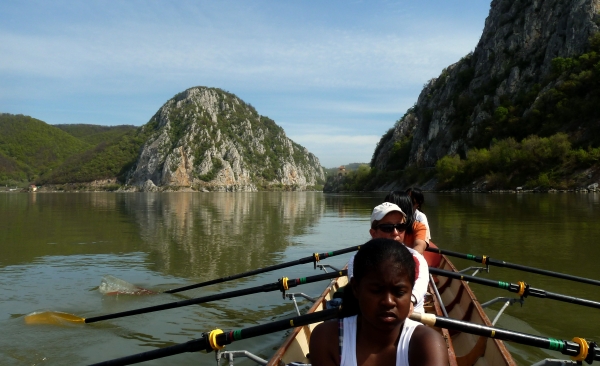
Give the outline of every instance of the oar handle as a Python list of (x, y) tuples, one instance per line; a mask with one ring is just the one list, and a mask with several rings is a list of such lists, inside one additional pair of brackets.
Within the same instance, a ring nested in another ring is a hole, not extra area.
[(186, 306), (199, 304), (257, 293), (262, 292), (267, 292), (279, 290), (283, 292), (289, 288), (297, 286), (302, 284), (315, 282), (340, 277), (346, 275), (347, 270), (343, 270), (338, 272), (333, 272), (302, 278), (287, 280), (287, 286), (284, 287), (282, 279), (274, 283), (243, 289), (220, 293), (202, 297), (174, 302), (153, 306), (115, 313), (94, 317), (86, 318), (83, 322), (89, 323), (135, 315), (153, 312)]
[[(451, 318), (435, 316), (434, 314), (430, 314), (413, 313), (409, 316), (413, 320), (418, 321), (430, 326), (435, 326), (441, 328), (451, 329), (466, 333), (503, 340), (546, 349), (558, 351), (575, 359), (580, 361), (584, 360), (589, 363), (593, 360), (600, 360), (600, 349), (595, 342), (589, 342), (577, 338), (578, 342), (562, 340), (537, 336), (519, 332), (477, 324)], [(582, 348), (583, 342), (585, 344)]]
[(511, 292), (516, 293), (520, 296), (525, 297), (529, 296), (541, 298), (546, 298), (579, 305), (600, 309), (600, 302), (549, 292), (542, 289), (534, 288), (523, 282), (517, 284), (506, 282), (487, 279), (464, 274), (457, 272), (448, 271), (436, 268), (430, 267), (429, 272), (436, 275), (457, 279), (493, 287), (504, 289)]
[(316, 253), (310, 256), (292, 261), (253, 270), (241, 273), (207, 281), (164, 291), (166, 293), (175, 293), (225, 282), (258, 274), (272, 271), (306, 263), (314, 262), (316, 269), (316, 264), (319, 260), (351, 252), (357, 251), (361, 246), (354, 246), (338, 250), (321, 253)]
[[(261, 325), (222, 333), (216, 336), (216, 345), (223, 346), (238, 340), (250, 338), (296, 327), (336, 318), (339, 312), (339, 308), (334, 308), (325, 310)], [(94, 364), (89, 366), (107, 366), (128, 365), (148, 361), (186, 352), (205, 351), (203, 350), (213, 351), (206, 335), (201, 338), (190, 341), (185, 343), (154, 350)]]

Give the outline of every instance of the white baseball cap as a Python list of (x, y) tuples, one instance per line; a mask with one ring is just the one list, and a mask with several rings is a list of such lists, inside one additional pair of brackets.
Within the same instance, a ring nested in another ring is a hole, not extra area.
[(396, 211), (401, 213), (405, 218), (407, 216), (406, 215), (401, 209), (398, 205), (392, 203), (386, 202), (384, 202), (374, 208), (371, 217), (371, 223), (372, 223), (377, 220), (378, 221), (384, 218), (388, 213)]

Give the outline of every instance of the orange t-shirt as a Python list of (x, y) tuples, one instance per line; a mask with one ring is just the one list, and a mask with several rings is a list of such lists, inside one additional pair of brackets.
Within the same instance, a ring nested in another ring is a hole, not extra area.
[(427, 232), (426, 226), (422, 222), (415, 221), (413, 224), (413, 229), (412, 233), (405, 233), (404, 240), (404, 244), (412, 249), (414, 246), (415, 240), (420, 239), (427, 242), (426, 236)]

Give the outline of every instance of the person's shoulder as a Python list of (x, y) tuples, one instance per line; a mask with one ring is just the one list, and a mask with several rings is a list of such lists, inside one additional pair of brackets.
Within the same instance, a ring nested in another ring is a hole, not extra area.
[(426, 230), (427, 228), (425, 224), (419, 221), (415, 221), (413, 225), (413, 230), (416, 231), (422, 230)]
[[(436, 331), (433, 328), (420, 324), (416, 326), (411, 339), (417, 341), (416, 345), (417, 344), (425, 344), (431, 340), (444, 342), (443, 337)], [(427, 341), (424, 343), (421, 341)], [(412, 340), (411, 343), (412, 345)]]
[(334, 319), (318, 324), (313, 330), (310, 339), (309, 350), (310, 360), (313, 365), (324, 365), (322, 366), (333, 365), (339, 362), (339, 345), (338, 341), (339, 337), (339, 319)]
[(416, 327), (411, 337), (409, 350), (410, 364), (413, 365), (425, 364), (430, 365), (448, 365), (448, 355), (446, 342), (440, 334), (432, 328), (422, 325)]
[(317, 325), (312, 332), (311, 337), (311, 341), (313, 337), (329, 336), (332, 334), (338, 335), (339, 329), (339, 323), (340, 319), (333, 319), (331, 320), (325, 321)]
[(415, 210), (415, 219), (420, 222), (427, 222), (427, 218), (425, 214), (421, 211), (417, 210)]

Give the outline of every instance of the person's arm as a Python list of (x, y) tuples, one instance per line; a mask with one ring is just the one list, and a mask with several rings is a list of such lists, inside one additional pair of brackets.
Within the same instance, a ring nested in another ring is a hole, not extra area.
[(415, 222), (413, 227), (414, 239), (414, 243), (412, 248), (418, 252), (423, 255), (428, 245), (426, 240), (427, 236), (427, 228), (423, 223), (419, 222)]
[(419, 254), (423, 255), (428, 245), (426, 241), (421, 239), (415, 239), (413, 249), (415, 249)]
[(425, 240), (428, 244), (431, 240), (431, 235), (429, 226), (427, 218), (425, 214), (421, 212), (420, 213), (418, 221), (425, 225), (426, 229), (426, 236)]
[(428, 266), (425, 258), (413, 249), (408, 248), (413, 256), (418, 271), (416, 274), (415, 283), (412, 290), (412, 294), (416, 298), (417, 303), (413, 306), (419, 310), (416, 311), (423, 311), (424, 301), (425, 294), (427, 293), (429, 280), (429, 275)]
[(448, 356), (447, 345), (443, 338), (438, 332), (431, 328), (426, 326), (417, 326), (414, 331), (411, 338), (409, 348), (409, 362), (410, 366), (448, 366)]
[(327, 321), (316, 326), (312, 332), (309, 345), (309, 353), (310, 363), (314, 366), (336, 366), (340, 365), (339, 344), (339, 338), (338, 319)]

